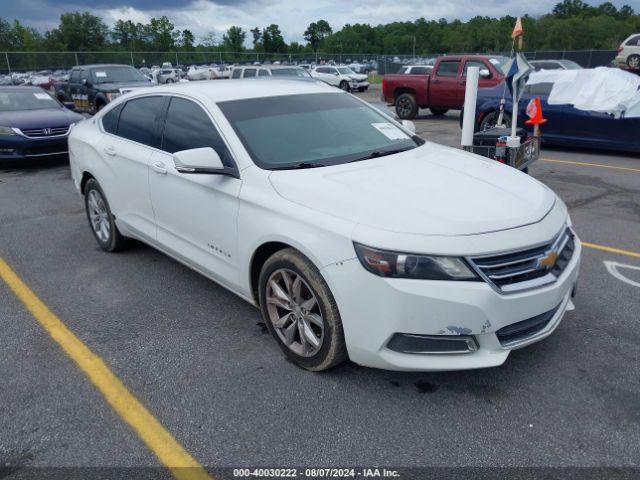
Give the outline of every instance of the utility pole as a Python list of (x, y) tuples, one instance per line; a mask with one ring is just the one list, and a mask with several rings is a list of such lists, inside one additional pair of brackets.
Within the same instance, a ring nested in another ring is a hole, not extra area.
[(415, 57), (416, 53), (416, 37), (414, 34), (413, 39), (413, 57)]

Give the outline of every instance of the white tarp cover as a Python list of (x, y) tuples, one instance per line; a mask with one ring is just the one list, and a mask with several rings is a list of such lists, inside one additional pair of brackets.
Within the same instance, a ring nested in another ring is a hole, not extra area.
[(640, 117), (640, 76), (615, 68), (599, 67), (594, 69), (566, 70), (543, 70), (530, 74), (527, 84), (554, 83), (547, 102), (551, 104), (572, 104), (576, 109), (613, 114), (616, 118), (623, 116), (626, 118)]

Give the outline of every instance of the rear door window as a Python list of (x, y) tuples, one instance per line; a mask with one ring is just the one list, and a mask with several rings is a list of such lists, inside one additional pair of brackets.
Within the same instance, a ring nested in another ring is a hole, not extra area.
[(444, 61), (440, 62), (437, 73), (438, 76), (449, 77), (456, 77), (458, 73), (459, 67), (461, 62), (458, 60), (454, 61)]
[(234, 69), (232, 73), (232, 78), (237, 79), (237, 78), (241, 78), (242, 70), (243, 69)]
[(265, 69), (260, 69), (258, 73), (259, 76), (269, 76), (269, 72)]
[(158, 121), (160, 117), (164, 101), (164, 97), (158, 96), (151, 96), (130, 100), (124, 106), (120, 114), (117, 130), (117, 135), (124, 138), (155, 148), (159, 148), (159, 144), (157, 132)]
[(108, 133), (116, 135), (117, 131), (119, 116), (122, 109), (122, 105), (119, 106), (111, 110), (103, 116), (102, 121), (102, 125), (105, 131)]
[(256, 75), (256, 69), (254, 68), (248, 68), (244, 70), (244, 73), (243, 78), (255, 77)]
[(640, 35), (636, 35), (627, 41), (626, 45), (629, 46), (640, 46)]
[(428, 73), (428, 68), (426, 67), (412, 67), (410, 73), (410, 74), (415, 75), (424, 75)]

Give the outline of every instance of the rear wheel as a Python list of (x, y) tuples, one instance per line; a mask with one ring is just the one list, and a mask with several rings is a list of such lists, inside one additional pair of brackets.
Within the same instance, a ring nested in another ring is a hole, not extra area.
[[(479, 131), (484, 131), (496, 127), (499, 117), (499, 111), (492, 111), (485, 115), (480, 123), (479, 127)], [(502, 125), (508, 127), (511, 123), (511, 117), (509, 113), (503, 113), (503, 118)]]
[(640, 68), (640, 55), (632, 54), (634, 55), (630, 55), (627, 59), (627, 66), (633, 69), (637, 69)]
[(268, 329), (287, 357), (297, 365), (311, 371), (321, 371), (332, 367), (347, 359), (347, 354), (341, 320), (337, 306), (328, 286), (317, 268), (305, 257), (295, 249), (287, 248), (276, 253), (266, 261), (261, 271), (259, 282), (259, 299), (263, 317)]
[(115, 220), (105, 196), (97, 181), (94, 178), (87, 181), (84, 189), (86, 214), (93, 234), (99, 246), (104, 250), (110, 252), (115, 252), (123, 249), (126, 245), (126, 238), (119, 231), (115, 224)]
[(448, 109), (442, 109), (434, 108), (430, 107), (429, 109), (432, 113), (432, 114), (436, 116), (440, 116), (445, 115), (448, 111)]
[(405, 119), (412, 120), (416, 117), (418, 112), (418, 107), (414, 95), (407, 93), (402, 93), (396, 100), (395, 105), (396, 113), (400, 119)]

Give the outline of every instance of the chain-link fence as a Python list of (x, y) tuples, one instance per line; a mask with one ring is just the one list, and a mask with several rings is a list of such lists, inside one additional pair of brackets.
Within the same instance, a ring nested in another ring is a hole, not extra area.
[[(355, 63), (362, 64), (365, 71), (377, 70), (380, 74), (397, 72), (403, 64), (426, 63), (440, 55), (436, 53), (417, 55), (391, 55), (348, 53), (308, 53), (298, 54), (208, 51), (169, 52), (104, 51), (102, 52), (0, 52), (0, 72), (5, 73), (44, 70), (68, 69), (77, 65), (101, 63), (130, 64), (138, 68), (143, 66), (152, 67), (168, 62), (175, 66), (222, 64), (244, 64), (257, 62), (306, 63)], [(565, 59), (572, 60), (586, 68), (609, 65), (616, 55), (616, 50), (593, 50), (571, 51), (558, 51), (539, 51), (525, 52), (526, 57), (531, 60), (552, 59)], [(508, 53), (498, 52), (493, 54), (509, 55)]]

